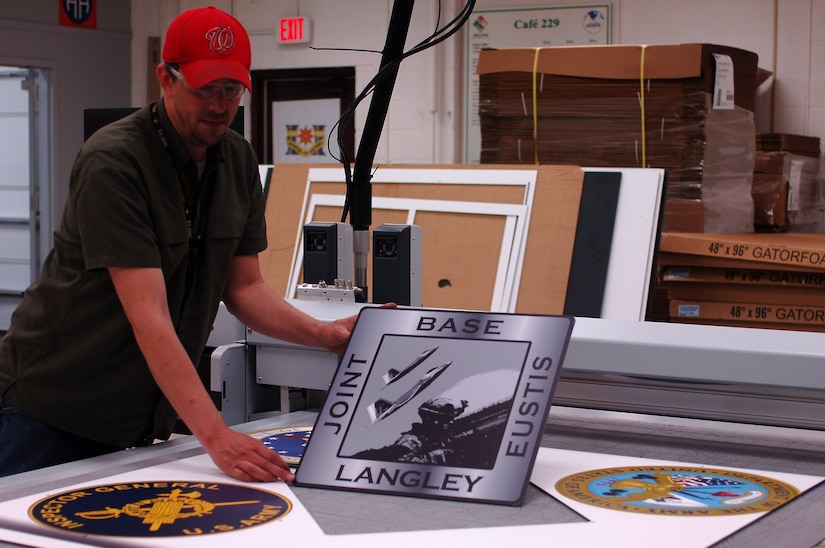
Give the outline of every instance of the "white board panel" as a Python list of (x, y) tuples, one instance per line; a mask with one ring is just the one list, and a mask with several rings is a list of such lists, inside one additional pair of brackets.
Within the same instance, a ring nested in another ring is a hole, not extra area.
[(623, 168), (582, 168), (586, 171), (617, 172), (622, 173), (617, 211), (601, 314), (601, 318), (612, 319), (644, 320), (645, 316), (657, 238), (664, 180), (664, 169)]

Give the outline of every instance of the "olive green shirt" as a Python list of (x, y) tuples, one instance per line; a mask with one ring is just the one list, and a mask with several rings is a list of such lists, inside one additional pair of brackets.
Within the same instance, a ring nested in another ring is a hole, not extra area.
[[(264, 203), (257, 161), (249, 143), (231, 129), (208, 153), (205, 170), (199, 182), (198, 170), (169, 121), (160, 102), (158, 119), (169, 146), (164, 148), (149, 106), (94, 133), (81, 149), (73, 167), (63, 218), (54, 235), (54, 247), (45, 261), (41, 275), (25, 293), (0, 344), (0, 393), (24, 412), (58, 428), (98, 441), (126, 448), (169, 435), (176, 418), (164, 400), (139, 349), (107, 271), (109, 267), (145, 267), (162, 269), (170, 313), (179, 338), (193, 363), (198, 363), (213, 323), (234, 256), (259, 253), (266, 248)], [(190, 256), (190, 240), (180, 187), (193, 211), (193, 233), (203, 233), (188, 285), (187, 266)]]

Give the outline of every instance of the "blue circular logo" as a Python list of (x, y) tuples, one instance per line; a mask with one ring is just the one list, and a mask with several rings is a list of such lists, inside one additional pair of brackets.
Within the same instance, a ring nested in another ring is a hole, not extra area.
[(312, 426), (298, 426), (294, 427), (285, 427), (250, 433), (251, 436), (261, 440), (267, 447), (276, 452), (282, 457), (287, 464), (298, 464), (303, 454), (312, 431)]
[(650, 466), (592, 470), (565, 477), (557, 482), (556, 489), (565, 496), (582, 503), (609, 509), (648, 514), (704, 516), (727, 515), (770, 511), (799, 495), (799, 491), (794, 487), (781, 481), (757, 475), (727, 470), (674, 466)]
[(598, 10), (588, 10), (584, 17), (582, 24), (586, 32), (590, 34), (596, 34), (600, 33), (604, 30), (606, 23), (606, 19), (603, 13)]
[(287, 499), (274, 493), (241, 485), (172, 481), (149, 481), (84, 487), (53, 495), (34, 504), (29, 510), (30, 517), (36, 522), (65, 531), (87, 535), (141, 537), (195, 536), (226, 532), (261, 525), (281, 518), (291, 510), (293, 504)]

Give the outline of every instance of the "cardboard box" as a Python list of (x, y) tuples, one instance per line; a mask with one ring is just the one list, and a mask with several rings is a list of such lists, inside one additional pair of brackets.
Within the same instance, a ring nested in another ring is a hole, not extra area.
[(661, 234), (659, 251), (701, 256), (710, 258), (761, 264), (763, 268), (767, 265), (784, 265), (818, 271), (825, 270), (825, 234), (735, 234), (683, 233), (667, 232)]
[(692, 301), (670, 300), (670, 312), (671, 318), (680, 318), (733, 321), (745, 321), (757, 323), (804, 325), (815, 326), (825, 330), (825, 308), (812, 306), (754, 304), (738, 301), (724, 302)]
[[(736, 105), (750, 111), (754, 110), (758, 65), (758, 54), (741, 49), (713, 44), (665, 44), (660, 45), (609, 45), (487, 49), (481, 51), (477, 62), (477, 74), (481, 75), (502, 72), (519, 72), (568, 77), (608, 80), (626, 80), (634, 83), (634, 93), (639, 91), (638, 84), (641, 77), (651, 81), (649, 85), (656, 86), (655, 80), (692, 79), (703, 86), (703, 91), (712, 92), (715, 72), (713, 54), (729, 55), (734, 63), (734, 87), (742, 91), (735, 96)], [(615, 88), (616, 82), (610, 82), (610, 86)]]
[(757, 149), (763, 151), (782, 151), (819, 158), (821, 151), (819, 137), (779, 133), (759, 133), (757, 136)]
[(703, 232), (704, 226), (704, 205), (700, 199), (693, 199), (671, 198), (666, 201), (662, 221), (662, 231), (673, 232)]
[(786, 178), (780, 173), (762, 173), (754, 171), (751, 194), (754, 201), (754, 224), (755, 230), (763, 232), (778, 231), (784, 232), (788, 230), (791, 223), (788, 211), (788, 195), (789, 187)]
[(684, 283), (696, 284), (705, 283), (716, 285), (763, 286), (809, 288), (820, 290), (825, 288), (825, 272), (819, 271), (796, 271), (765, 269), (699, 267), (684, 266), (666, 266), (659, 272), (662, 283), (670, 285)]
[[(766, 231), (787, 231), (812, 233), (823, 232), (821, 208), (824, 202), (818, 180), (819, 166), (819, 143), (818, 139), (802, 139), (802, 143), (810, 143), (815, 140), (815, 146), (811, 145), (809, 152), (801, 153), (785, 151), (756, 151), (755, 158), (752, 194), (754, 201), (754, 222), (757, 230)], [(793, 146), (803, 147), (793, 140), (788, 139), (779, 142)], [(757, 146), (766, 146), (764, 141), (758, 142)]]
[[(580, 46), (481, 50), (478, 61), (481, 137), (481, 163), (574, 164), (597, 167), (651, 167), (668, 169), (666, 219), (671, 199), (701, 200), (704, 209), (701, 230), (709, 232), (753, 232), (753, 199), (751, 195), (755, 141), (753, 114), (758, 68), (758, 55), (740, 49), (710, 44)], [(715, 54), (727, 55), (733, 60), (734, 104), (730, 110), (715, 109)]]
[(680, 283), (667, 284), (667, 293), (669, 300), (717, 302), (736, 302), (752, 304), (785, 305), (825, 307), (825, 294), (819, 287), (789, 287), (760, 285), (740, 285), (684, 282)]
[(678, 253), (663, 251), (659, 250), (656, 260), (658, 269), (669, 267), (703, 267), (733, 269), (746, 269), (757, 270), (767, 268), (781, 268), (786, 271), (799, 272), (810, 272), (813, 270), (807, 267), (784, 264), (779, 267), (774, 266), (755, 260), (744, 260), (740, 258), (728, 258), (716, 256), (710, 256), (685, 253)]

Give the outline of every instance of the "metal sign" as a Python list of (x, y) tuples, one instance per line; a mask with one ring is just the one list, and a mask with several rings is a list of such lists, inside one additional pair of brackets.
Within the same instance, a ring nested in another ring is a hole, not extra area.
[(522, 503), (574, 322), (571, 316), (525, 315), (447, 310), (366, 308), (361, 311), (350, 342), (338, 368), (295, 476), (298, 485), (516, 505)]

